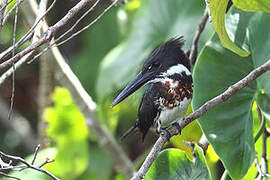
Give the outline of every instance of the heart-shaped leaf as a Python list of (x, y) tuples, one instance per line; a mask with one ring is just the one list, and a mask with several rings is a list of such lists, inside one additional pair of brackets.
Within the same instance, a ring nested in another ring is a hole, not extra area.
[(237, 54), (244, 57), (249, 55), (250, 54), (249, 52), (238, 47), (230, 38), (226, 30), (225, 23), (225, 16), (227, 5), (229, 0), (208, 0), (210, 12), (211, 13), (212, 23), (215, 30), (218, 35), (222, 45), (226, 48), (227, 48)]
[[(230, 25), (227, 30), (232, 36), (236, 44), (243, 46), (249, 47), (252, 54), (248, 57), (241, 57), (223, 48), (216, 34), (202, 51), (194, 68), (194, 90), (193, 107), (196, 109), (207, 101), (223, 92), (231, 85), (237, 82), (248, 74), (250, 71), (266, 62), (270, 57), (270, 33), (269, 35), (270, 27), (268, 23), (270, 20), (270, 14), (264, 13), (246, 13), (240, 10), (233, 8), (227, 18)], [(244, 176), (252, 163), (254, 158), (253, 122), (252, 111), (252, 104), (255, 99), (260, 107), (269, 113), (268, 106), (270, 102), (265, 96), (269, 96), (270, 73), (267, 72), (255, 81), (254, 81), (234, 95), (229, 100), (218, 105), (210, 110), (198, 120), (205, 134), (219, 156), (229, 173), (233, 179), (239, 179)]]
[(189, 159), (184, 152), (178, 149), (168, 149), (161, 152), (156, 159), (150, 168), (146, 175), (146, 180), (150, 179), (153, 180), (176, 180), (174, 179), (183, 180), (191, 179), (194, 180), (211, 180), (210, 175), (206, 165), (206, 162), (204, 157), (203, 152), (200, 148), (196, 146), (195, 148), (195, 152), (196, 158), (192, 161), (189, 160)]

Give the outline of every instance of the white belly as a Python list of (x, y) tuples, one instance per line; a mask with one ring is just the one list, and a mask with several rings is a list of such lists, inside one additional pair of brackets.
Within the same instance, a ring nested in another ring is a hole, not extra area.
[(158, 131), (160, 131), (160, 128), (165, 128), (169, 126), (169, 125), (174, 123), (177, 122), (181, 121), (184, 117), (191, 101), (191, 99), (184, 98), (183, 101), (180, 102), (179, 106), (173, 107), (175, 108), (171, 109), (164, 107), (161, 111), (159, 117), (155, 122), (155, 125)]

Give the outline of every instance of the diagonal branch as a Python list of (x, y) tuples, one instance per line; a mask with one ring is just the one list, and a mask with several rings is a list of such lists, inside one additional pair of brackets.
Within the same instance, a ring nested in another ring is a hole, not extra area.
[[(51, 41), (57, 32), (61, 29), (68, 23), (69, 23), (72, 18), (76, 15), (92, 1), (90, 0), (81, 0), (72, 8), (71, 8), (65, 16), (52, 26), (51, 26), (46, 30), (44, 34), (40, 39), (23, 50), (15, 55), (15, 56), (5, 61), (0, 64), (0, 69), (3, 69), (11, 65), (16, 62), (24, 56), (30, 52), (34, 51), (34, 50), (42, 45)], [(118, 1), (119, 0), (116, 0), (111, 3), (111, 4), (115, 5)], [(110, 8), (112, 7), (111, 5)]]
[[(79, 80), (72, 71), (68, 64), (66, 62), (58, 48), (59, 47), (54, 47), (48, 52), (52, 52), (52, 57), (54, 57), (54, 64), (57, 69), (56, 77), (62, 85), (66, 87), (70, 92), (76, 104), (86, 119), (87, 124), (93, 133), (98, 137), (97, 140), (100, 145), (104, 147), (105, 150), (109, 153), (112, 158), (115, 168), (124, 175), (127, 179), (131, 178), (135, 171), (132, 163), (121, 148), (120, 146), (104, 125), (100, 124), (96, 116), (96, 105), (95, 103), (85, 90), (81, 84)], [(29, 3), (31, 3), (31, 8), (36, 14), (37, 5), (35, 0), (30, 0)], [(45, 21), (42, 27), (43, 31), (48, 30), (48, 26)], [(53, 40), (50, 44), (55, 44)]]
[(0, 34), (2, 29), (4, 22), (3, 24), (4, 17), (4, 13), (6, 9), (7, 3), (8, 5), (8, 0), (4, 0), (0, 2)]
[[(190, 123), (201, 116), (205, 114), (208, 110), (221, 103), (227, 100), (237, 92), (246, 86), (251, 82), (260, 76), (265, 72), (270, 70), (270, 60), (267, 61), (267, 62), (249, 73), (248, 75), (233, 85), (229, 87), (226, 91), (212, 99), (208, 101), (204, 104), (198, 109), (185, 118), (180, 125), (181, 129), (182, 129)], [(146, 173), (149, 169), (155, 159), (165, 143), (167, 142), (167, 138), (163, 135), (161, 135), (154, 145), (144, 162), (138, 171), (133, 177), (132, 180), (134, 180), (143, 179)], [(173, 126), (169, 131), (171, 135), (176, 135), (180, 132), (179, 131), (177, 127)]]

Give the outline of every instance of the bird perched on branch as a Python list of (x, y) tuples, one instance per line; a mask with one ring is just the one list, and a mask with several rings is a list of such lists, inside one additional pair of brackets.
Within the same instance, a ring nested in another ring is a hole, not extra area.
[(164, 133), (169, 140), (170, 136), (171, 136), (166, 128), (173, 124), (177, 125), (181, 133), (181, 128), (179, 124), (183, 119), (186, 112), (191, 101), (193, 92), (192, 77), (190, 70), (189, 59), (182, 49), (184, 42), (183, 37), (173, 38), (155, 48), (144, 64), (141, 71), (133, 81), (129, 83), (113, 102), (111, 106), (112, 107), (118, 104), (146, 83), (147, 87), (143, 95), (138, 112), (138, 117), (133, 127), (132, 127), (121, 137), (124, 138), (136, 129), (138, 129), (142, 134), (143, 141), (151, 125), (155, 127), (158, 133)]

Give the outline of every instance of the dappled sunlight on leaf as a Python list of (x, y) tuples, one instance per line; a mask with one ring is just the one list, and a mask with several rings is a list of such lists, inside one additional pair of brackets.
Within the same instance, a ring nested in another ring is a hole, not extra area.
[(58, 152), (55, 158), (55, 163), (47, 168), (49, 170), (58, 176), (67, 179), (73, 179), (82, 173), (86, 169), (88, 162), (88, 144), (87, 140), (88, 134), (88, 129), (84, 118), (72, 100), (70, 94), (67, 90), (63, 88), (57, 87), (52, 97), (53, 98), (54, 106), (46, 109), (44, 113), (44, 118), (48, 123), (48, 127), (46, 130), (48, 136), (52, 141), (56, 143), (56, 147)]
[(133, 11), (137, 9), (141, 6), (141, 0), (132, 0), (128, 1), (128, 2), (125, 6), (126, 10), (129, 11)]

